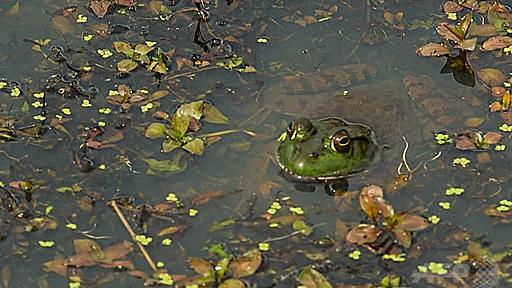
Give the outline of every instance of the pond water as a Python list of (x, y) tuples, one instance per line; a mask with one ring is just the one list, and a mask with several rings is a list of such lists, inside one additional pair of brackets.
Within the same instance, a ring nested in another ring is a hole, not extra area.
[[(115, 200), (135, 234), (153, 238), (145, 247), (152, 260), (160, 263), (181, 287), (217, 287), (221, 281), (236, 276), (234, 269), (247, 270), (244, 287), (399, 287), (382, 282), (387, 275), (400, 276), (400, 287), (463, 287), (462, 280), (472, 287), (508, 287), (511, 278), (504, 274), (501, 284), (496, 285), (497, 271), (472, 269), (468, 275), (435, 271), (432, 267), (443, 264), (451, 271), (456, 260), (485, 259), (490, 266), (506, 273), (510, 266), (510, 212), (497, 210), (511, 207), (509, 134), (503, 128), (499, 142), (475, 151), (459, 150), (452, 144), (436, 144), (436, 135), (452, 135), (466, 128), (498, 132), (503, 122), (498, 113), (487, 112), (493, 99), (488, 83), (478, 78), (473, 88), (455, 79), (462, 68), (452, 65), (458, 72), (440, 74), (447, 57), (419, 57), (415, 49), (429, 42), (442, 42), (435, 25), (443, 21), (458, 22), (468, 9), (457, 11), (458, 21), (447, 20), (442, 8), (444, 1), (266, 1), (165, 1), (138, 1), (130, 8), (133, 1), (64, 1), (4, 0), (0, 2), (0, 189), (0, 282), (3, 287), (139, 287), (150, 278), (158, 278), (136, 245), (125, 244), (120, 257), (106, 256), (104, 248), (128, 241), (135, 243), (110, 203)], [(380, 146), (378, 158), (367, 171), (352, 176), (334, 193), (325, 193), (323, 183), (297, 183), (285, 179), (275, 164), (276, 140), (292, 120), (301, 117), (338, 117), (367, 124), (375, 131)], [(385, 201), (397, 212), (423, 216), (429, 227), (413, 233), (411, 247), (404, 248), (378, 218), (379, 242), (359, 246), (346, 240), (349, 229), (371, 221), (359, 205), (359, 191), (369, 184), (383, 186)], [(181, 148), (162, 154), (162, 138), (145, 136), (152, 122), (169, 127), (179, 105), (201, 100), (220, 111), (223, 125), (210, 122), (192, 119), (183, 133), (208, 146), (194, 155)], [(478, 50), (485, 38), (479, 39), (476, 50), (465, 55), (473, 71), (491, 67), (509, 73), (510, 55), (484, 53)], [(220, 256), (211, 251), (219, 243), (232, 260), (227, 276), (207, 276), (212, 267), (190, 256), (208, 260), (220, 270)], [(256, 272), (244, 266), (239, 255), (257, 248), (264, 257)], [(376, 72), (361, 79), (341, 70), (348, 64), (370, 64)], [(340, 75), (354, 78), (348, 83), (335, 82), (324, 72), (338, 69)], [(305, 267), (313, 267), (324, 280), (304, 281)], [(104, 266), (120, 258), (130, 261), (123, 270)], [(87, 244), (78, 245), (76, 239), (91, 239)], [(475, 12), (474, 22), (487, 14)], [(396, 255), (395, 260), (386, 260), (384, 255)], [(194, 277), (206, 269), (202, 280)], [(111, 5), (103, 18), (101, 9)], [(479, 283), (482, 274), (491, 279)], [(121, 60), (132, 68), (119, 67)]]

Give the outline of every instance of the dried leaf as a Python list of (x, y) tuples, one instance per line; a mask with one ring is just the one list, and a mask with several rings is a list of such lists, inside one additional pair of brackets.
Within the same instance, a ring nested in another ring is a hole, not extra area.
[(173, 234), (178, 233), (185, 231), (188, 227), (189, 226), (182, 224), (184, 225), (171, 226), (164, 228), (159, 231), (157, 235), (160, 237)]
[(229, 194), (226, 191), (222, 190), (210, 190), (205, 192), (204, 192), (197, 195), (193, 198), (191, 202), (194, 207), (199, 206), (205, 205), (206, 204), (212, 199), (216, 199), (225, 197)]

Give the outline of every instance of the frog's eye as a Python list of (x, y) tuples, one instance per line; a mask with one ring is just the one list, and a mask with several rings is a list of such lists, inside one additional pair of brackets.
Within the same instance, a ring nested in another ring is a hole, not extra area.
[(332, 136), (330, 146), (331, 150), (335, 151), (339, 153), (346, 152), (349, 150), (350, 146), (350, 141), (351, 143), (350, 137), (347, 131), (343, 129), (337, 132)]

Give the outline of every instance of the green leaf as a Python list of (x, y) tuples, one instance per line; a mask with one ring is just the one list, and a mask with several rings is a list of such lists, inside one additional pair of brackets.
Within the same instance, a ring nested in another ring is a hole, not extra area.
[(332, 286), (322, 274), (314, 269), (310, 266), (308, 266), (301, 271), (298, 277), (299, 282), (303, 285), (309, 288), (332, 288)]
[(203, 105), (203, 101), (196, 101), (186, 104), (182, 104), (173, 115), (171, 123), (172, 123), (172, 127), (173, 133), (177, 138), (181, 138), (187, 132), (189, 125), (191, 117), (198, 120), (201, 118), (202, 114)]
[(154, 47), (150, 47), (146, 45), (142, 44), (137, 44), (134, 49), (136, 52), (142, 54), (140, 55), (145, 55), (154, 49)]
[(229, 123), (229, 119), (214, 106), (211, 104), (206, 102), (204, 103), (203, 112), (204, 120), (210, 123), (219, 124), (227, 124)]
[(29, 111), (29, 104), (25, 101), (22, 106), (21, 109), (21, 111), (25, 113)]
[(138, 64), (134, 60), (130, 59), (124, 59), (117, 63), (117, 69), (121, 72), (128, 72), (132, 71), (137, 68)]
[(193, 154), (200, 156), (203, 154), (205, 146), (204, 145), (204, 141), (200, 139), (196, 138), (182, 146), (183, 149)]
[(128, 42), (116, 41), (113, 44), (113, 45), (115, 49), (118, 53), (122, 53), (129, 56), (132, 54), (133, 54), (133, 50)]
[(162, 144), (162, 151), (163, 153), (167, 153), (172, 151), (181, 146), (181, 143), (178, 142), (170, 138), (169, 139), (165, 139)]
[(168, 135), (166, 133), (167, 127), (165, 124), (161, 123), (151, 123), (147, 128), (145, 133), (145, 137), (151, 139), (155, 139), (164, 138)]
[(186, 162), (180, 163), (181, 161), (180, 160), (182, 156), (181, 154), (176, 154), (173, 158), (172, 160), (159, 160), (150, 158), (146, 159), (141, 159), (148, 164), (150, 169), (154, 171), (160, 172), (177, 173), (184, 171), (186, 167)]

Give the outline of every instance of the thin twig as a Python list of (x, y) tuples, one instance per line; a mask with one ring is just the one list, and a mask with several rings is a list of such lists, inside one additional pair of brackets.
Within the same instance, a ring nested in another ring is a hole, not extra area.
[[(122, 223), (125, 228), (133, 239), (135, 239), (136, 234), (135, 233), (126, 219), (120, 210), (116, 202), (114, 201), (110, 201), (109, 203), (113, 208), (116, 214)], [(149, 265), (154, 272), (158, 270), (154, 262), (149, 254), (145, 248), (140, 242), (136, 241), (136, 243), (143, 255)]]

